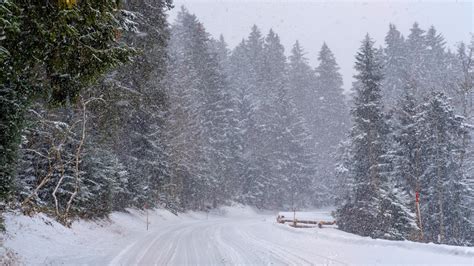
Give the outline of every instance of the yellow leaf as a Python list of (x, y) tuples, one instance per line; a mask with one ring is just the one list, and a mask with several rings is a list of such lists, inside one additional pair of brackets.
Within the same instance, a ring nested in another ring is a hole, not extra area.
[(78, 0), (59, 0), (59, 5), (60, 7), (71, 8), (75, 5), (76, 5), (77, 1)]

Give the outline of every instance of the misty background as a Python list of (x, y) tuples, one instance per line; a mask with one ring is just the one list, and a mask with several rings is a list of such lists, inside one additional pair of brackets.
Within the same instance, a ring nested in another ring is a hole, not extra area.
[(460, 42), (469, 42), (474, 25), (473, 15), (474, 7), (472, 1), (326, 1), (314, 0), (310, 1), (288, 0), (267, 1), (255, 0), (251, 1), (223, 0), (219, 1), (199, 0), (174, 0), (175, 8), (169, 12), (169, 21), (173, 22), (182, 5), (197, 16), (208, 32), (216, 39), (221, 33), (232, 49), (247, 36), (253, 24), (257, 25), (265, 34), (271, 28), (279, 35), (287, 56), (295, 40), (299, 40), (306, 52), (306, 56), (313, 67), (317, 65), (317, 55), (324, 41), (331, 48), (341, 69), (344, 81), (344, 90), (349, 91), (352, 85), (354, 70), (354, 54), (360, 46), (361, 37), (368, 33), (376, 42), (376, 46), (384, 45), (384, 38), (388, 30), (389, 23), (395, 24), (400, 32), (406, 36), (414, 22), (418, 22), (421, 28), (426, 29), (433, 25), (446, 39), (448, 48), (455, 51), (455, 46)]

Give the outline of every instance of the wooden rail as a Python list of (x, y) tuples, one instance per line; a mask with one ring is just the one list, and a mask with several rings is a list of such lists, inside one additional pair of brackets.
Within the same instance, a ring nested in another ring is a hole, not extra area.
[(325, 221), (307, 220), (289, 219), (279, 215), (277, 218), (277, 222), (282, 224), (289, 223), (291, 223), (289, 225), (293, 227), (304, 228), (313, 228), (316, 226), (310, 226), (313, 225), (317, 225), (320, 229), (324, 225), (335, 225), (337, 221)]

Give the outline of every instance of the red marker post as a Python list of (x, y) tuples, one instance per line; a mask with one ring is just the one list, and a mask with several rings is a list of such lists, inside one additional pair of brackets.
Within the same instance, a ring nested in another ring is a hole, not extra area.
[(418, 216), (418, 220), (421, 232), (421, 240), (423, 240), (423, 231), (421, 215), (419, 200), (420, 200), (420, 195), (419, 191), (416, 191), (415, 198), (416, 207)]

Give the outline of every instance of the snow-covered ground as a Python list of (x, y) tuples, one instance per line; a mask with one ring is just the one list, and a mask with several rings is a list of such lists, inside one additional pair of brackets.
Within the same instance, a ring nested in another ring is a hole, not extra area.
[[(317, 264), (332, 265), (365, 264), (413, 264), (474, 265), (474, 248), (447, 246), (398, 241), (375, 240), (345, 233), (334, 228), (299, 229), (276, 223), (276, 213), (258, 213), (247, 207), (226, 207), (208, 214), (191, 212), (177, 217), (163, 210), (150, 211), (150, 228), (147, 232), (144, 212), (132, 211), (128, 213), (114, 213), (109, 221), (93, 222), (76, 222), (71, 229), (66, 229), (49, 218), (41, 215), (32, 218), (14, 214), (7, 214), (5, 218), (8, 233), (5, 237), (5, 247), (17, 253), (17, 257), (26, 265), (49, 264), (135, 265), (265, 265), (271, 264), (298, 265)], [(310, 215), (329, 218), (327, 212), (319, 211)], [(310, 214), (299, 214), (302, 217)]]

